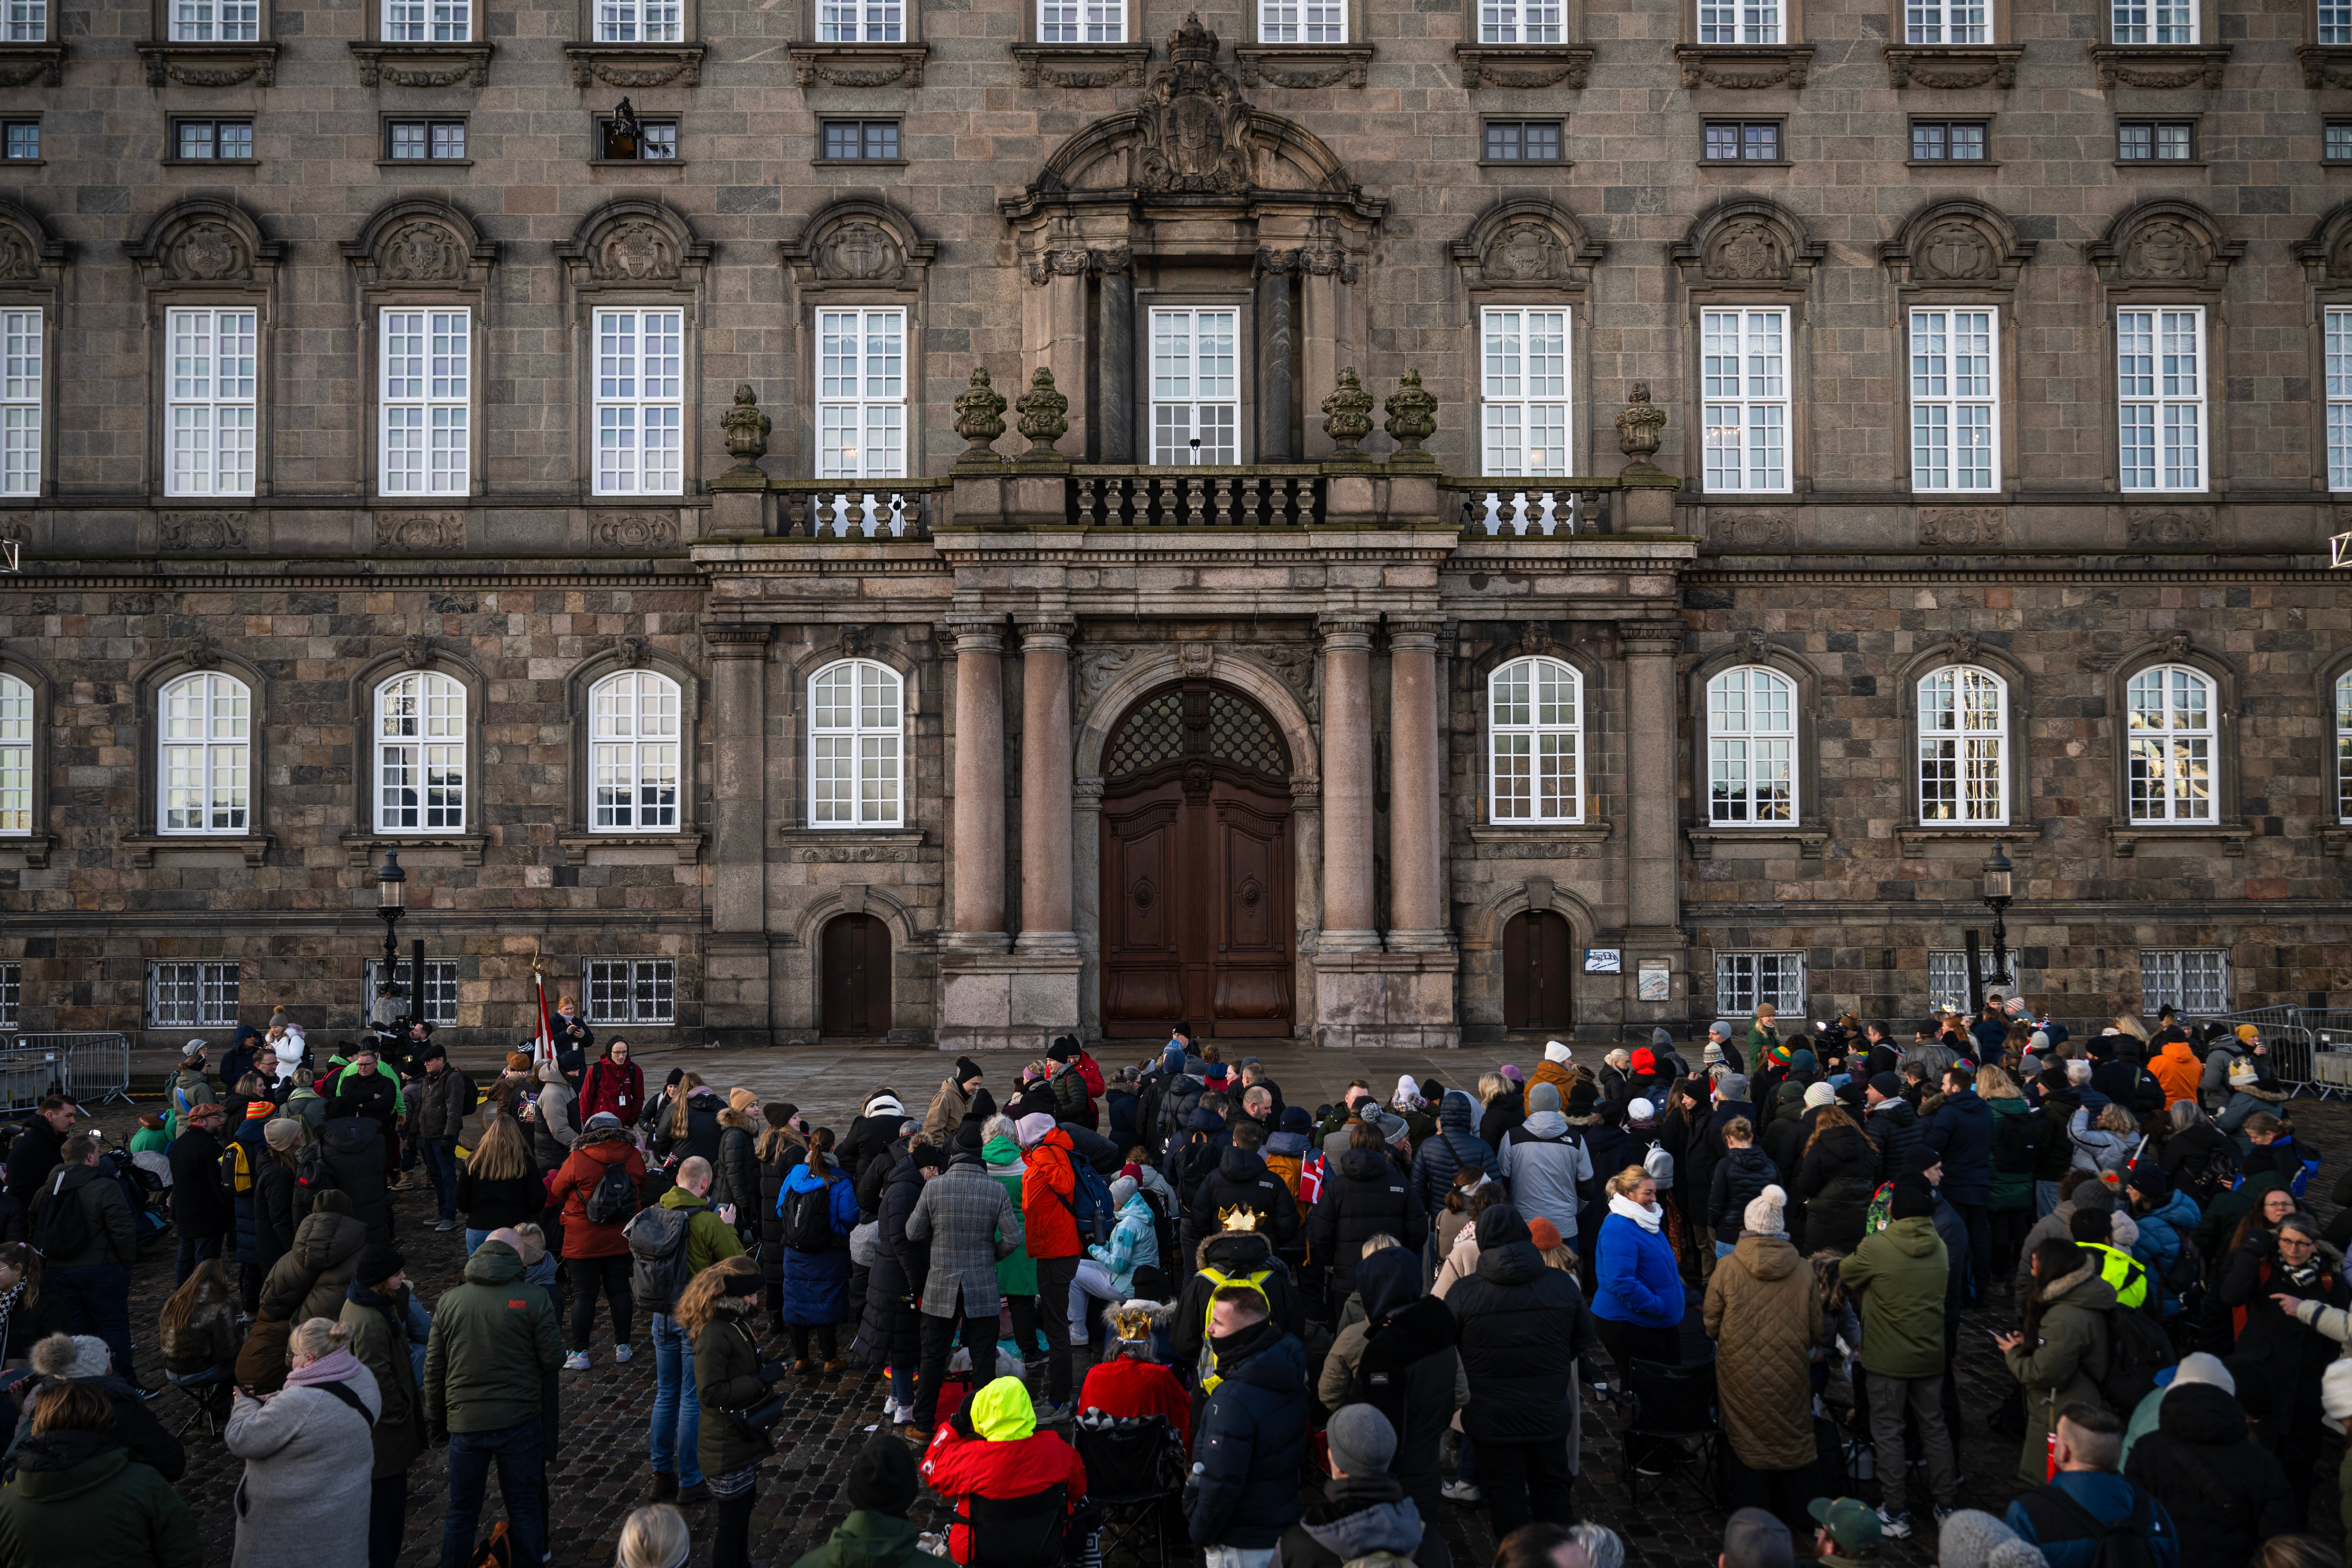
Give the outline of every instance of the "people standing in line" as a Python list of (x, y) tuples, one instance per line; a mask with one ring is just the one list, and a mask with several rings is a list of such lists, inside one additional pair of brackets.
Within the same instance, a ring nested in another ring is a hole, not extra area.
[(203, 1568), (205, 1553), (194, 1521), (180, 1494), (158, 1470), (138, 1460), (118, 1439), (118, 1407), (94, 1383), (70, 1379), (39, 1386), (27, 1400), (29, 1435), (16, 1447), (15, 1480), (0, 1490), (0, 1568), (52, 1568), (69, 1563), (103, 1563), (108, 1568)]
[[(950, 1342), (959, 1339), (971, 1357), (973, 1381), (984, 1384), (998, 1363), (995, 1327), (1001, 1301), (995, 1267), (999, 1259), (1026, 1244), (1023, 1208), (1014, 1205), (1004, 1186), (990, 1175), (982, 1156), (979, 1129), (959, 1129), (954, 1151), (944, 1172), (923, 1184), (903, 1227), (908, 1243), (928, 1248), (919, 1302), (920, 1356), (911, 1436), (926, 1443), (936, 1427), (940, 1385), (945, 1375)], [(1066, 1325), (1059, 1316), (1048, 1321), (1062, 1342), (1061, 1356), (1068, 1358)]]
[[(1026, 1374), (1044, 1369), (1050, 1352), (1040, 1338), (1041, 1327), (1037, 1313), (1037, 1266), (1024, 1247), (1003, 1256), (996, 1264), (999, 1290)], [(1016, 1207), (1023, 1202), (1027, 1169), (1013, 1118), (999, 1113), (989, 1116), (982, 1124), (982, 1159), (992, 1177), (1003, 1186)], [(1082, 1298), (1074, 1278), (1073, 1304)]]
[(784, 1374), (783, 1365), (760, 1357), (755, 1327), (762, 1282), (756, 1264), (739, 1255), (719, 1260), (694, 1277), (677, 1301), (677, 1325), (693, 1338), (696, 1401), (700, 1408), (697, 1458), (719, 1509), (712, 1559), (713, 1568), (749, 1568), (749, 1531), (761, 1463), (773, 1452), (773, 1445), (754, 1412), (769, 1403), (771, 1387)]
[(1891, 1539), (1906, 1539), (1913, 1531), (1906, 1496), (1906, 1420), (1916, 1422), (1933, 1508), (1939, 1522), (1958, 1503), (1956, 1453), (1942, 1415), (1942, 1385), (1946, 1364), (1945, 1308), (1952, 1260), (1933, 1226), (1934, 1194), (1924, 1181), (1914, 1177), (1898, 1179), (1890, 1201), (1890, 1224), (1868, 1237), (1837, 1266), (1840, 1279), (1859, 1295), (1861, 1325), (1860, 1364), (1868, 1377), (1870, 1429), (1875, 1450), (1882, 1531)]
[(2024, 1392), (2026, 1424), (2017, 1474), (2029, 1486), (2042, 1480), (2049, 1438), (2060, 1413), (2072, 1404), (2099, 1407), (2098, 1381), (2109, 1371), (2112, 1344), (2107, 1315), (2116, 1307), (2114, 1289), (2101, 1278), (2100, 1255), (2055, 1237), (2038, 1246), (2028, 1259), (2035, 1288), (2026, 1300), (2020, 1331), (1995, 1336), (1994, 1343)]
[(484, 1239), (467, 1261), (464, 1282), (437, 1300), (427, 1350), (423, 1395), (428, 1430), (436, 1444), (446, 1434), (449, 1478), (440, 1568), (463, 1568), (471, 1559), (488, 1476), (493, 1462), (520, 1563), (535, 1563), (545, 1558), (547, 1532), (543, 1481), (542, 1376), (560, 1367), (563, 1353), (554, 1310), (542, 1294), (522, 1286), (521, 1237), (502, 1228)]
[(413, 1291), (407, 1279), (405, 1259), (393, 1248), (376, 1243), (362, 1252), (338, 1320), (347, 1348), (375, 1381), (380, 1408), (372, 1430), (373, 1461), (368, 1507), (367, 1557), (369, 1568), (395, 1568), (404, 1527), (409, 1470), (427, 1448), (426, 1425), (411, 1339)]
[(1486, 1499), (1498, 1539), (1535, 1519), (1560, 1524), (1574, 1522), (1573, 1467), (1567, 1441), (1575, 1427), (1573, 1403), (1579, 1396), (1573, 1372), (1586, 1347), (1588, 1311), (1572, 1275), (1548, 1266), (1533, 1244), (1529, 1226), (1513, 1205), (1494, 1202), (1480, 1212), (1475, 1222), (1476, 1272), (1453, 1285), (1444, 1301), (1459, 1323), (1459, 1356), (1468, 1393), (1460, 1421), (1465, 1438), (1476, 1445), (1476, 1485)]
[(1610, 1214), (1601, 1226), (1596, 1247), (1596, 1293), (1591, 1309), (1595, 1330), (1623, 1379), (1633, 1360), (1677, 1365), (1681, 1363), (1680, 1331), (1686, 1310), (1684, 1286), (1671, 1247), (1663, 1234), (1664, 1211), (1657, 1200), (1657, 1182), (1641, 1167), (1629, 1167), (1609, 1179)]
[[(835, 1373), (845, 1365), (837, 1342), (838, 1324), (845, 1318), (850, 1234), (858, 1223), (858, 1206), (852, 1180), (831, 1160), (835, 1138), (830, 1128), (819, 1127), (812, 1133), (804, 1161), (789, 1172), (779, 1200), (783, 1218), (782, 1298), (777, 1312), (789, 1330), (795, 1373)], [(817, 1361), (811, 1359), (813, 1336)]]
[(675, 1312), (685, 1285), (717, 1262), (742, 1255), (732, 1218), (713, 1211), (706, 1199), (714, 1177), (708, 1161), (691, 1156), (677, 1166), (674, 1184), (655, 1206), (641, 1211), (623, 1227), (633, 1258), (631, 1284), (634, 1305), (650, 1314), (650, 1335), (656, 1357), (656, 1389), (650, 1414), (650, 1465), (655, 1481), (649, 1501), (699, 1502), (710, 1496), (698, 1459), (699, 1402), (696, 1395), (693, 1335), (676, 1321)]
[(587, 1371), (597, 1297), (602, 1290), (611, 1318), (615, 1365), (631, 1361), (631, 1258), (622, 1228), (635, 1213), (646, 1167), (629, 1132), (611, 1112), (598, 1112), (583, 1130), (545, 1185), (550, 1204), (563, 1218), (557, 1237), (572, 1292), (566, 1370)]
[(314, 1568), (370, 1568), (370, 1531), (352, 1523), (369, 1516), (375, 1451), (373, 1432), (383, 1407), (376, 1379), (348, 1348), (349, 1330), (321, 1316), (297, 1324), (289, 1341), (289, 1370), (283, 1388), (260, 1399), (239, 1390), (221, 1439), (229, 1455), (245, 1462), (236, 1489), (236, 1532), (233, 1568), (269, 1568), (298, 1562)]
[(44, 1287), (54, 1293), (61, 1325), (70, 1331), (103, 1340), (122, 1376), (137, 1386), (129, 1315), (131, 1270), (137, 1260), (136, 1226), (121, 1185), (100, 1168), (103, 1140), (92, 1130), (68, 1136), (60, 1148), (60, 1163), (47, 1175), (32, 1205), (28, 1238), (46, 1261)]

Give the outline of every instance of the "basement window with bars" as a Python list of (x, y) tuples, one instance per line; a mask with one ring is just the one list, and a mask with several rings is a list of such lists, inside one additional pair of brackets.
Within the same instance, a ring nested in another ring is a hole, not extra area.
[(2229, 1006), (2228, 960), (2225, 949), (2143, 951), (2140, 954), (2141, 989), (2140, 1011), (2150, 1017), (2168, 1004), (2185, 1015), (2207, 1015), (2226, 1012)]
[(675, 961), (667, 959), (617, 959), (589, 961), (585, 965), (584, 980), (590, 1023), (606, 1025), (669, 1025), (675, 1023)]
[(1716, 957), (1716, 1015), (1738, 1018), (1753, 1013), (1759, 1005), (1769, 1003), (1785, 1017), (1802, 1017), (1805, 1002), (1805, 955), (1800, 952), (1717, 952)]
[[(453, 960), (427, 960), (425, 966), (425, 1020), (438, 1027), (457, 1025), (458, 963)], [(392, 978), (401, 994), (393, 997), (390, 1016), (395, 1019), (412, 1015), (412, 999), (406, 994), (412, 985), (413, 965), (404, 958), (394, 966)], [(371, 959), (366, 963), (362, 1007), (363, 1016), (377, 1016), (377, 988), (383, 977), (383, 961)]]
[(236, 1025), (239, 986), (239, 966), (233, 963), (170, 962), (151, 963), (148, 970), (149, 1026), (158, 1028), (223, 1028)]
[[(1927, 955), (1927, 999), (1930, 1005), (1969, 1011), (1970, 999), (1966, 950), (1931, 950)], [(1989, 947), (1979, 950), (1979, 962), (1981, 982), (1988, 992), (1998, 991), (2006, 995), (2016, 992), (2015, 972), (2017, 956), (2013, 952), (2006, 954), (2011, 969), (2006, 976), (1993, 970), (1993, 955)]]

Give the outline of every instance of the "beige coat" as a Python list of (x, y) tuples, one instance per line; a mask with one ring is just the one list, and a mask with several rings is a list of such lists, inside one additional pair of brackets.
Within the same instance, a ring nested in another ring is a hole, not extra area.
[(1783, 1471), (1811, 1467), (1818, 1457), (1811, 1419), (1811, 1360), (1822, 1333), (1823, 1311), (1811, 1268), (1786, 1238), (1744, 1235), (1730, 1256), (1719, 1260), (1710, 1278), (1704, 1306), (1705, 1331), (1717, 1342), (1717, 1390), (1724, 1430), (1741, 1463), (1759, 1470)]
[(952, 1143), (953, 1138), (969, 1113), (971, 1100), (951, 1077), (943, 1081), (932, 1098), (924, 1119), (922, 1131), (943, 1147)]
[(1475, 1276), (1479, 1255), (1474, 1226), (1467, 1226), (1461, 1231), (1437, 1270), (1431, 1294), (1443, 1299), (1454, 1285)]

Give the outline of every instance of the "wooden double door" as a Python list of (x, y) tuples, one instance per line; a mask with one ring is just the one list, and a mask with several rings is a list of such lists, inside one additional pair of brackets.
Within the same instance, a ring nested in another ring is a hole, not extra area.
[(1555, 911), (1526, 911), (1508, 918), (1503, 931), (1504, 1026), (1510, 1031), (1564, 1031), (1573, 1026), (1571, 980), (1577, 951), (1569, 921)]
[(845, 913), (825, 923), (821, 934), (820, 972), (820, 1031), (828, 1037), (885, 1036), (891, 1028), (890, 943), (887, 926), (880, 918), (866, 913)]

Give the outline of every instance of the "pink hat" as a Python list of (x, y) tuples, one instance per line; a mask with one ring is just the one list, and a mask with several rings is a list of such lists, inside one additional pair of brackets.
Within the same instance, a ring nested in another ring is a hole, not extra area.
[(1514, 1064), (1505, 1064), (1498, 1068), (1499, 1076), (1515, 1082), (1524, 1082), (1522, 1071)]

